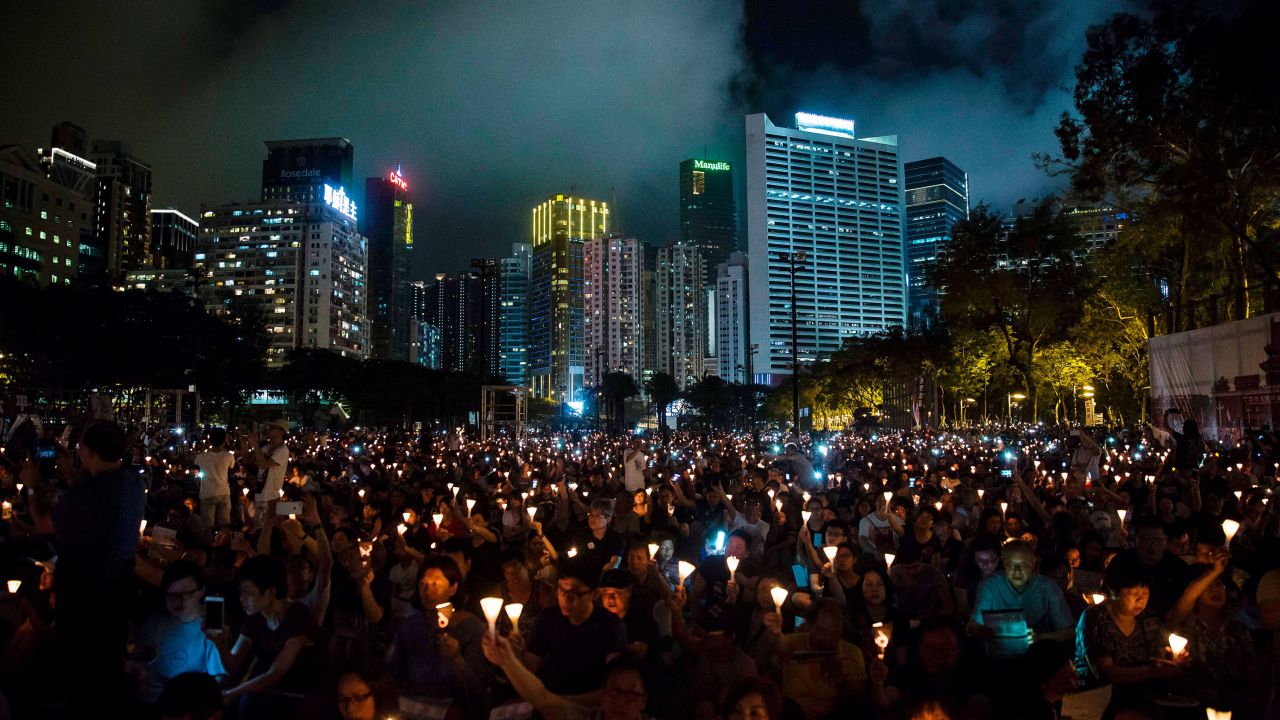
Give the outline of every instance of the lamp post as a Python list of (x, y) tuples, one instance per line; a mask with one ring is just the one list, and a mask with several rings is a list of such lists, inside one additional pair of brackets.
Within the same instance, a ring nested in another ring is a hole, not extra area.
[(1012, 415), (1012, 404), (1014, 400), (1020, 401), (1026, 399), (1027, 395), (1020, 393), (1007, 393), (1007, 410), (1009, 423), (1012, 424), (1013, 420)]
[(782, 252), (778, 254), (780, 259), (788, 263), (790, 279), (791, 303), (791, 345), (793, 380), (792, 396), (793, 402), (793, 430), (798, 440), (800, 432), (799, 419), (799, 379), (800, 366), (798, 354), (798, 331), (797, 308), (796, 279), (797, 265), (804, 262), (806, 255), (805, 251), (797, 251), (792, 253)]

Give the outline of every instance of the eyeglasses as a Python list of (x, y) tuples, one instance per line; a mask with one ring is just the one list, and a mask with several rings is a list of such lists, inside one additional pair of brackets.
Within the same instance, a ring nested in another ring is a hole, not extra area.
[(350, 696), (338, 696), (338, 704), (342, 706), (348, 706), (354, 704), (362, 704), (368, 701), (372, 698), (372, 693), (365, 693), (360, 695)]

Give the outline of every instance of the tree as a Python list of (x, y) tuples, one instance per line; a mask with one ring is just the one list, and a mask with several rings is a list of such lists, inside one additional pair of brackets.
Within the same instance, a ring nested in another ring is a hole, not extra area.
[(706, 376), (689, 387), (685, 393), (685, 398), (698, 412), (705, 424), (713, 426), (724, 426), (729, 423), (732, 410), (729, 386), (724, 380), (717, 376)]
[(954, 327), (978, 331), (995, 330), (1004, 343), (1008, 363), (1024, 382), (1034, 415), (1038, 410), (1036, 395), (1037, 384), (1035, 361), (1038, 348), (1063, 336), (1071, 320), (1078, 316), (1083, 297), (1088, 291), (1086, 274), (1076, 261), (1085, 248), (1073, 224), (1058, 211), (1052, 197), (1037, 205), (1029, 215), (1017, 219), (1011, 228), (1003, 228), (1000, 218), (983, 205), (953, 227), (951, 243), (931, 273), (931, 283), (946, 290), (941, 303), (941, 316)]
[[(1094, 380), (1094, 372), (1078, 348), (1069, 341), (1061, 341), (1047, 346), (1038, 353), (1037, 363), (1040, 370), (1039, 377), (1043, 390), (1049, 393), (1054, 399), (1054, 422), (1074, 421), (1077, 411), (1074, 405), (1086, 385), (1091, 385)], [(1068, 409), (1067, 402), (1072, 402), (1072, 407)]]
[[(1265, 69), (1280, 66), (1273, 30), (1280, 25), (1280, 5), (1271, 0), (1241, 0), (1223, 3), (1196, 3), (1185, 0), (1154, 0), (1146, 16), (1121, 12), (1088, 33), (1086, 53), (1076, 70), (1075, 115), (1064, 113), (1057, 130), (1063, 156), (1041, 159), (1046, 167), (1070, 171), (1074, 188), (1088, 198), (1123, 197), (1153, 231), (1146, 236), (1160, 236), (1151, 253), (1164, 258), (1162, 273), (1174, 308), (1197, 299), (1197, 290), (1212, 292), (1226, 270), (1227, 297), (1237, 317), (1249, 317), (1251, 276), (1260, 273), (1277, 280), (1280, 269), (1280, 78)], [(1194, 317), (1172, 329), (1183, 329)]]
[(670, 374), (663, 372), (657, 372), (646, 381), (645, 388), (648, 395), (658, 417), (659, 428), (664, 434), (668, 429), (666, 423), (666, 409), (681, 393), (675, 380)]
[(639, 394), (639, 388), (634, 379), (628, 372), (614, 371), (605, 375), (602, 380), (601, 392), (607, 412), (609, 421), (608, 427), (611, 432), (621, 432), (622, 426), (625, 421), (625, 401)]

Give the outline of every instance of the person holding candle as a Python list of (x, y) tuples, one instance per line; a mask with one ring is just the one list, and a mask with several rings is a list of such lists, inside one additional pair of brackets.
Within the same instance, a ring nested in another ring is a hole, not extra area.
[(875, 500), (875, 508), (873, 512), (863, 517), (860, 522), (858, 539), (863, 552), (882, 560), (886, 552), (895, 553), (905, 529), (902, 522), (890, 507), (890, 500), (879, 495)]
[(594, 564), (600, 572), (618, 567), (625, 552), (625, 541), (621, 535), (610, 527), (614, 512), (613, 500), (605, 498), (591, 500), (587, 516), (587, 528), (572, 535), (566, 547), (576, 547), (580, 556), (586, 562)]
[(455, 561), (448, 556), (434, 555), (424, 559), (418, 578), (418, 611), (401, 622), (394, 637), (389, 655), (392, 672), (399, 683), (403, 694), (423, 698), (435, 705), (452, 700), (465, 712), (474, 712), (480, 707), (490, 676), (490, 667), (484, 661), (480, 640), (486, 632), (485, 621), (466, 609), (453, 604), (463, 579)]
[(823, 598), (814, 602), (807, 613), (804, 629), (790, 634), (782, 634), (782, 618), (777, 613), (764, 615), (767, 640), (776, 651), (782, 670), (784, 694), (800, 706), (807, 720), (818, 720), (838, 711), (844, 714), (859, 706), (865, 698), (867, 677), (862, 652), (855, 646), (842, 639), (843, 612), (835, 601)]
[(1012, 541), (1004, 545), (1001, 552), (1004, 571), (987, 578), (979, 585), (971, 619), (971, 628), (981, 631), (986, 638), (992, 634), (984, 623), (983, 613), (993, 611), (1020, 610), (1024, 615), (1027, 627), (1035, 636), (1028, 639), (1023, 652), (1033, 639), (1044, 638), (1067, 640), (1074, 636), (1074, 618), (1067, 605), (1061, 589), (1050, 579), (1036, 572), (1037, 559), (1030, 545), (1022, 541)]
[[(525, 666), (532, 670), (551, 692), (571, 696), (588, 696), (597, 700), (605, 680), (604, 665), (626, 650), (626, 633), (623, 621), (594, 602), (601, 570), (592, 563), (569, 557), (558, 564), (557, 591), (558, 607), (545, 609), (538, 617), (536, 629), (524, 648), (523, 657)], [(519, 650), (521, 644), (513, 638)]]

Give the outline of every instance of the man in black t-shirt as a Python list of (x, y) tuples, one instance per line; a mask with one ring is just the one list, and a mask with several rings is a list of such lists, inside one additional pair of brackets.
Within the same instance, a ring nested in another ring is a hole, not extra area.
[[(575, 556), (594, 569), (597, 575), (605, 570), (618, 567), (623, 556), (625, 544), (621, 535), (613, 530), (610, 526), (613, 515), (613, 501), (606, 499), (592, 501), (588, 515), (588, 528), (573, 534), (569, 542), (569, 548), (577, 550)], [(565, 553), (569, 549), (562, 549)]]
[(563, 560), (558, 567), (557, 593), (558, 607), (545, 610), (539, 616), (535, 632), (524, 655), (525, 664), (533, 671), (551, 692), (561, 695), (582, 695), (599, 691), (604, 685), (606, 664), (626, 649), (626, 632), (621, 619), (595, 604), (594, 597), (601, 573), (598, 567), (579, 558)]

